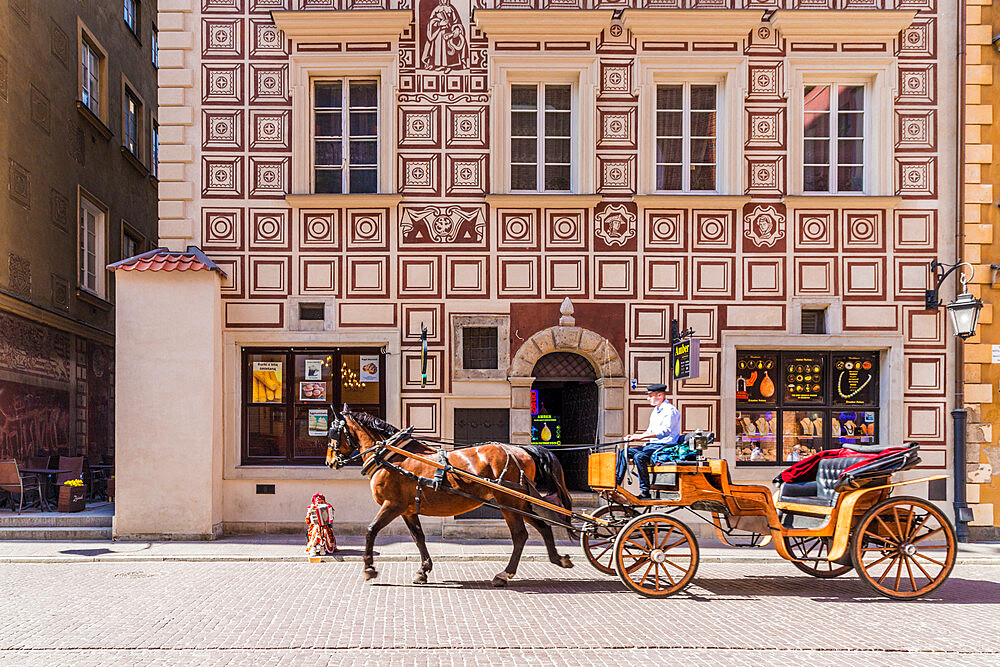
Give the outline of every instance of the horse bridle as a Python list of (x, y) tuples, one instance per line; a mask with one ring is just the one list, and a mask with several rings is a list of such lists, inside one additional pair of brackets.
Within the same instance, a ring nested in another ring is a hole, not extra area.
[(332, 466), (338, 469), (348, 465), (361, 456), (360, 452), (345, 459), (340, 452), (340, 444), (346, 435), (352, 453), (360, 448), (360, 444), (346, 428), (346, 422), (343, 417), (334, 410), (331, 409), (333, 416), (328, 429), (328, 451), (333, 448), (334, 452), (334, 460)]

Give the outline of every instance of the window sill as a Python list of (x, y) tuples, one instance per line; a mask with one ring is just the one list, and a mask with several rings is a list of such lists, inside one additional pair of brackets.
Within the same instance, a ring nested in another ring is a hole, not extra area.
[(647, 194), (635, 195), (631, 198), (640, 208), (685, 207), (693, 208), (705, 206), (712, 207), (740, 208), (752, 199), (748, 196), (740, 195), (705, 194), (680, 193), (659, 193), (655, 194)]
[(158, 189), (159, 180), (154, 174), (150, 173), (148, 177), (149, 183), (154, 189)]
[(94, 128), (105, 140), (110, 140), (114, 135), (113, 133), (98, 116), (94, 114), (88, 106), (81, 101), (77, 99), (76, 106), (78, 111)]
[(359, 474), (360, 466), (347, 466), (338, 470), (329, 469), (325, 464), (304, 464), (300, 465), (286, 464), (239, 464), (228, 469), (224, 478), (230, 479), (266, 481), (273, 480), (355, 480), (367, 484), (368, 480)]
[(562, 207), (593, 207), (602, 200), (602, 194), (548, 193), (524, 192), (522, 193), (502, 193), (488, 194), (485, 198), (488, 204), (492, 206), (522, 207), (527, 206)]
[(349, 207), (394, 207), (403, 199), (402, 195), (394, 193), (371, 193), (367, 194), (285, 194), (285, 200), (292, 208), (326, 208)]
[(77, 298), (84, 302), (101, 310), (109, 312), (113, 309), (113, 304), (94, 293), (82, 287), (76, 287), (76, 294)]
[(121, 153), (130, 164), (145, 177), (149, 175), (149, 171), (148, 170), (134, 153), (124, 146), (120, 146)]
[(859, 194), (855, 195), (839, 194), (827, 194), (819, 193), (786, 196), (781, 200), (791, 209), (812, 208), (879, 208), (896, 209), (901, 203), (903, 199), (899, 196), (883, 196)]

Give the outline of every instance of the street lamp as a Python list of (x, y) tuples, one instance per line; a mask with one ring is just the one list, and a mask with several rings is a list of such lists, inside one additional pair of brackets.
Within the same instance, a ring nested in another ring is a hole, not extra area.
[[(927, 310), (937, 310), (942, 304), (939, 299), (939, 291), (945, 279), (953, 272), (963, 266), (968, 266), (970, 270), (968, 277), (962, 271), (959, 278), (962, 288), (961, 293), (946, 307), (951, 316), (955, 334), (964, 341), (974, 335), (983, 304), (981, 300), (968, 293), (968, 284), (974, 276), (974, 268), (968, 262), (961, 262), (951, 265), (942, 264), (935, 259), (930, 262), (929, 269), (935, 279), (933, 289), (927, 289), (925, 293), (925, 306)], [(953, 494), (957, 542), (969, 542), (969, 524), (973, 517), (966, 501), (966, 434), (967, 412), (963, 405), (961, 385), (964, 370), (959, 362), (956, 380), (956, 404), (951, 413), (954, 431), (953, 470), (954, 489)]]
[(984, 303), (979, 299), (968, 293), (968, 284), (974, 275), (974, 268), (968, 262), (962, 262), (951, 265), (942, 264), (935, 259), (930, 264), (930, 270), (935, 278), (935, 284), (933, 289), (927, 289), (925, 293), (925, 305), (928, 310), (937, 310), (942, 304), (939, 299), (939, 292), (943, 282), (952, 272), (963, 266), (969, 266), (970, 272), (967, 278), (965, 272), (961, 272), (960, 277), (962, 292), (950, 303), (946, 307), (951, 317), (955, 335), (964, 340), (974, 335), (977, 327), (980, 312)]

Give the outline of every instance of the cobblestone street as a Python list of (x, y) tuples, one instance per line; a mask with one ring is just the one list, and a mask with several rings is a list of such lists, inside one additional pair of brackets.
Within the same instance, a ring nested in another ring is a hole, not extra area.
[(524, 563), (509, 589), (492, 589), (486, 581), (503, 567), (502, 562), (438, 562), (427, 586), (410, 585), (415, 563), (381, 563), (379, 579), (364, 584), (359, 563), (156, 563), (0, 564), (0, 665), (196, 664), (213, 665), (351, 664), (355, 663), (556, 664), (626, 663), (872, 665), (1000, 665), (997, 606), (1000, 601), (1000, 566), (958, 565), (947, 583), (927, 600), (895, 602), (871, 596), (855, 576), (822, 582), (800, 574), (789, 564), (703, 564), (693, 586), (674, 599), (646, 600), (625, 591), (616, 578), (602, 576), (578, 559), (576, 568), (567, 571), (539, 562)]

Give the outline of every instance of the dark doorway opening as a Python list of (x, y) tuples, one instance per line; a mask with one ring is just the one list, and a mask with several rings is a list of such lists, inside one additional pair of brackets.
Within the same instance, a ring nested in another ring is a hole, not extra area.
[[(454, 434), (456, 443), (463, 444), (471, 444), (487, 442), (509, 442), (510, 438), (509, 415), (509, 410), (504, 408), (499, 409), (491, 408), (456, 408), (454, 413), (455, 421)], [(502, 515), (498, 510), (484, 505), (469, 512), (457, 516), (458, 519), (503, 519)]]
[(587, 481), (587, 463), (588, 451), (571, 449), (583, 445), (593, 445), (596, 441), (599, 411), (599, 397), (596, 372), (588, 360), (577, 354), (565, 352), (549, 353), (539, 359), (532, 372), (536, 379), (532, 386), (534, 392), (532, 442), (550, 447), (562, 464), (568, 487), (572, 490), (590, 490)]

